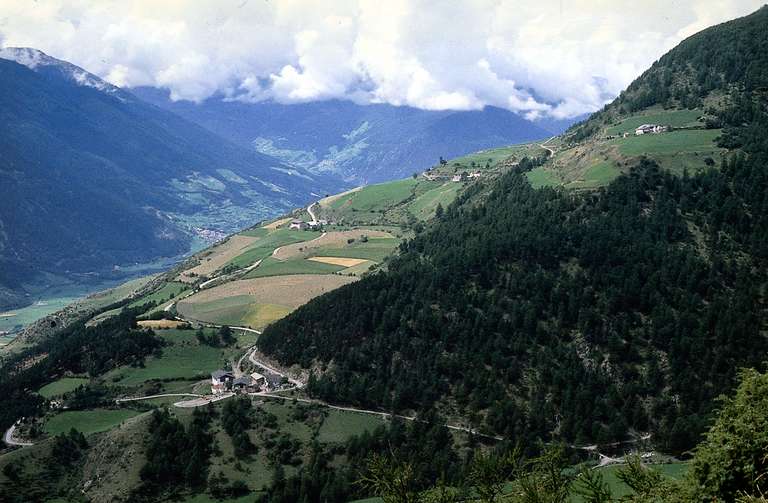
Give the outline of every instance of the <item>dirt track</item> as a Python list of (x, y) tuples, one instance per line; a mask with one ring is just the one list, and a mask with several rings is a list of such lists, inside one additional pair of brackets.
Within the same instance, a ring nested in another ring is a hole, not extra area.
[[(200, 264), (183, 272), (178, 276), (177, 280), (182, 282), (193, 283), (200, 276), (208, 276), (242, 253), (245, 249), (249, 247), (259, 239), (255, 237), (238, 235), (234, 235), (225, 242), (212, 248), (209, 254), (200, 258)], [(191, 272), (198, 276), (190, 276)]]

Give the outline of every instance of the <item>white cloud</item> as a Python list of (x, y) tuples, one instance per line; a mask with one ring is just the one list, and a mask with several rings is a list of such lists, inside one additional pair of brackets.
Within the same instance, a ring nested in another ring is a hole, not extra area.
[(37, 0), (0, 0), (0, 45), (29, 46), (77, 64), (121, 87), (151, 85), (170, 89), (173, 99), (201, 100), (217, 92), (234, 99), (298, 102), (337, 98), (415, 106), (428, 109), (476, 109), (488, 105), (503, 107), (533, 118), (548, 115), (561, 118), (595, 110), (614, 97), (658, 57), (686, 37), (706, 27), (756, 10), (764, 0), (645, 0), (639, 3), (626, 0), (455, 0), (351, 0), (335, 1), (311, 0), (162, 0)]

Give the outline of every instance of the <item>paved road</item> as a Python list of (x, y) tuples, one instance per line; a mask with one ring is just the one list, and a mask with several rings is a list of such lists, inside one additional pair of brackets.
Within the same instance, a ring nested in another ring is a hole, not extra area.
[(138, 397), (124, 398), (116, 399), (116, 403), (135, 401), (151, 399), (155, 398), (168, 397), (178, 397), (176, 396), (187, 397), (191, 396), (194, 397), (204, 397), (204, 395), (197, 394), (191, 393), (170, 393), (168, 394), (158, 394)]
[(553, 136), (543, 143), (539, 144), (540, 146), (541, 147), (549, 152), (550, 156), (553, 156), (554, 154), (554, 150), (550, 147), (546, 146), (547, 142), (548, 143), (555, 138), (557, 137), (555, 136)]
[(244, 353), (233, 367), (233, 371), (236, 378), (241, 376), (244, 373), (242, 369), (242, 362), (249, 356), (251, 352), (255, 347), (254, 346), (247, 349), (245, 353)]
[(194, 294), (195, 293), (194, 291), (190, 291), (183, 295), (174, 299), (165, 306), (163, 310), (166, 312), (170, 312), (176, 304), (177, 302), (186, 298)]
[(318, 203), (314, 202), (307, 207), (307, 211), (309, 214), (311, 218), (311, 224), (316, 224), (317, 220), (316, 214), (312, 211), (312, 207), (316, 204)]
[(241, 330), (244, 331), (254, 333), (261, 335), (261, 332), (257, 330), (248, 327), (234, 326), (230, 326), (231, 329)]
[(208, 405), (208, 404), (229, 398), (235, 395), (232, 393), (224, 393), (219, 395), (212, 395), (202, 396), (196, 399), (176, 402), (173, 405), (180, 408), (191, 408)]
[(4, 435), (3, 440), (7, 445), (12, 446), (30, 446), (34, 443), (23, 441), (19, 441), (14, 439), (13, 437), (16, 427), (15, 423), (7, 430)]
[(259, 260), (250, 266), (249, 266), (243, 270), (243, 273), (247, 273), (256, 268), (259, 267), (262, 262), (262, 259), (259, 259)]
[[(375, 415), (384, 418), (396, 418), (411, 421), (418, 421), (418, 417), (400, 415), (379, 411), (332, 405), (322, 401), (309, 399), (284, 396), (273, 393), (261, 392), (256, 393), (249, 393), (249, 396), (271, 398), (313, 404), (319, 405), (328, 408), (337, 410), (370, 415)], [(471, 428), (456, 425), (444, 424), (446, 428), (473, 434), (482, 437), (502, 441), (503, 437), (494, 436), (483, 434)]]
[(256, 348), (255, 346), (249, 350), (249, 361), (255, 365), (287, 379), (289, 382), (299, 389), (305, 386), (304, 383), (289, 376), (259, 360), (258, 359), (256, 353)]
[(185, 297), (191, 295), (199, 290), (205, 289), (209, 285), (215, 282), (222, 281), (222, 282), (231, 279), (237, 278), (243, 276), (254, 269), (260, 266), (262, 262), (261, 258), (253, 264), (241, 270), (238, 270), (230, 274), (216, 276), (200, 284), (197, 289), (193, 292), (188, 293)]

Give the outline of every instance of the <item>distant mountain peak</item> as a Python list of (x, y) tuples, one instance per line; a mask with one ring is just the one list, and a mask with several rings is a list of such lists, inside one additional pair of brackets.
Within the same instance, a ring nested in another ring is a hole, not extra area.
[(0, 58), (13, 61), (37, 72), (44, 68), (56, 68), (64, 78), (77, 85), (85, 87), (90, 87), (114, 96), (123, 101), (130, 101), (130, 94), (115, 86), (105, 81), (99, 77), (71, 63), (52, 57), (37, 49), (26, 47), (6, 47), (0, 49)]

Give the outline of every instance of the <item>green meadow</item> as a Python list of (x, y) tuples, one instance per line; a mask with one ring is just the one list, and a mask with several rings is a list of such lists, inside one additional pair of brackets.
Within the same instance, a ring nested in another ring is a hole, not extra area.
[(338, 443), (343, 442), (351, 436), (356, 435), (360, 435), (367, 431), (372, 431), (377, 427), (385, 424), (384, 420), (379, 416), (332, 409), (328, 409), (327, 414), (319, 430), (318, 441), (325, 443)]
[(260, 239), (244, 252), (230, 261), (227, 265), (234, 265), (238, 267), (247, 267), (253, 264), (259, 260), (265, 259), (271, 255), (276, 247), (312, 240), (322, 234), (316, 231), (305, 231), (286, 229), (278, 229), (272, 231), (267, 235)]
[(721, 134), (721, 130), (717, 129), (707, 130), (680, 130), (663, 133), (634, 136), (614, 140), (619, 147), (620, 153), (627, 156), (636, 156), (646, 154), (673, 154), (719, 150), (714, 143), (715, 139)]
[(75, 377), (65, 377), (57, 380), (44, 386), (38, 390), (38, 393), (45, 398), (51, 398), (74, 390), (80, 386), (88, 383), (90, 379)]
[(367, 186), (360, 190), (338, 199), (331, 203), (331, 209), (343, 209), (351, 211), (369, 212), (390, 207), (399, 203), (411, 196), (413, 187), (419, 182), (412, 178), (408, 178), (400, 180)]
[(614, 161), (601, 161), (586, 170), (580, 179), (565, 185), (570, 188), (592, 188), (607, 185), (621, 174), (618, 168), (615, 166)]
[(540, 166), (525, 174), (526, 176), (533, 187), (538, 188), (546, 186), (554, 186), (559, 184), (560, 182), (556, 175), (550, 171), (549, 167)]
[(63, 411), (53, 416), (46, 420), (43, 426), (43, 430), (50, 435), (55, 435), (68, 432), (73, 428), (78, 431), (87, 434), (109, 430), (124, 421), (142, 413), (142, 412), (131, 409), (90, 409), (92, 410), (72, 411)]
[(652, 108), (643, 114), (630, 116), (619, 123), (607, 128), (606, 133), (610, 135), (618, 135), (627, 132), (634, 133), (635, 129), (641, 125), (648, 124), (668, 125), (674, 127), (689, 127), (702, 125), (696, 120), (704, 113), (700, 110), (665, 110), (658, 108)]
[(273, 276), (297, 274), (329, 274), (344, 269), (344, 267), (331, 264), (327, 264), (308, 260), (302, 257), (282, 261), (268, 257), (262, 261), (259, 267), (249, 272), (244, 278), (256, 278), (260, 277)]
[(105, 376), (107, 380), (123, 386), (133, 386), (140, 385), (149, 380), (158, 379), (193, 379), (200, 376), (205, 375), (226, 363), (227, 355), (225, 350), (201, 344), (197, 341), (194, 330), (180, 330), (170, 329), (156, 332), (158, 336), (164, 339), (167, 344), (162, 350), (162, 354), (159, 358), (152, 356), (145, 358), (144, 367), (123, 366), (113, 370)]
[(130, 307), (137, 307), (145, 304), (149, 302), (154, 302), (158, 304), (161, 304), (184, 293), (189, 288), (185, 283), (171, 281), (165, 284), (159, 289), (152, 293), (134, 301), (127, 306)]

